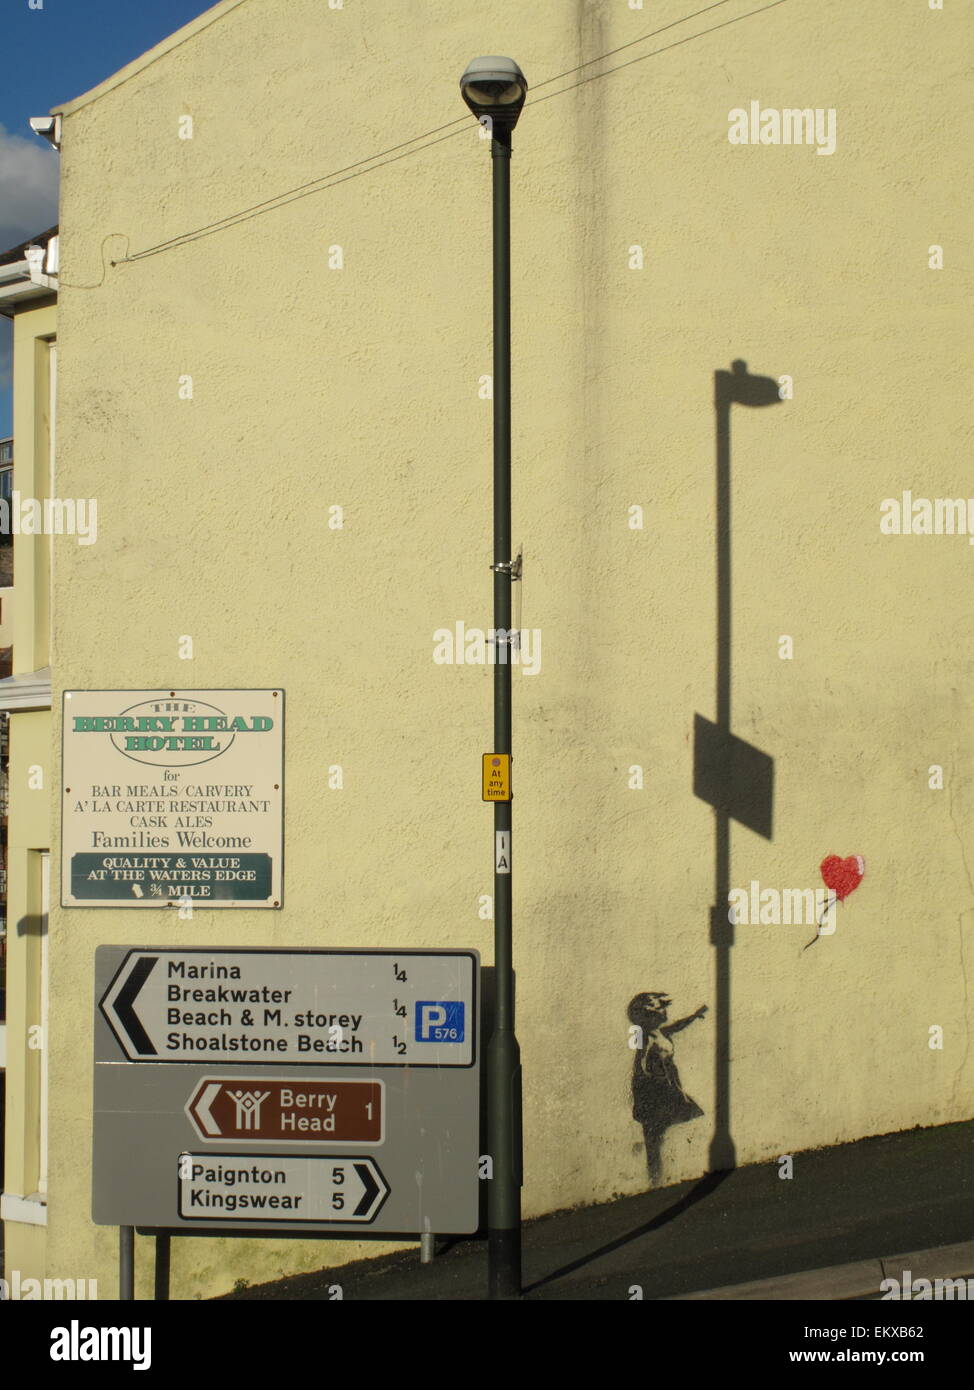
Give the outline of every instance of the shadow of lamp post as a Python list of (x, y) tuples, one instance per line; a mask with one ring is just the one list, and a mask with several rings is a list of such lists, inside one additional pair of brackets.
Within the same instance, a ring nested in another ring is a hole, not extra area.
[(716, 724), (696, 714), (694, 748), (694, 794), (715, 808), (714, 902), (710, 916), (710, 939), (715, 951), (715, 1117), (709, 1157), (710, 1171), (724, 1171), (735, 1167), (736, 1155), (730, 1123), (730, 953), (734, 943), (734, 926), (728, 915), (730, 864), (730, 824), (733, 819), (768, 839), (772, 839), (774, 759), (731, 733), (731, 659), (732, 625), (730, 420), (732, 404), (761, 408), (780, 401), (776, 379), (748, 374), (745, 362), (737, 360), (730, 371), (715, 371), (716, 457), (716, 543), (717, 607)]

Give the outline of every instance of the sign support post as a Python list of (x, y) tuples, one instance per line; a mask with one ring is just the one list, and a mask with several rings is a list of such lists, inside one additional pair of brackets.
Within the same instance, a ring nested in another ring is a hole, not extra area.
[(134, 1301), (134, 1226), (122, 1225), (119, 1229), (119, 1301)]
[(168, 1301), (170, 1286), (170, 1257), (171, 1251), (170, 1238), (168, 1234), (156, 1234), (155, 1239), (154, 1286), (154, 1301)]

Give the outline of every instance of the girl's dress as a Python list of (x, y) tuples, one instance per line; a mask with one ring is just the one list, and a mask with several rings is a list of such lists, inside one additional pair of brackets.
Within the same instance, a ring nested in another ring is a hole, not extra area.
[(683, 1090), (675, 1061), (673, 1043), (661, 1031), (648, 1033), (645, 1047), (635, 1059), (632, 1084), (633, 1104), (633, 1117), (637, 1122), (654, 1130), (685, 1122), (701, 1116), (704, 1112)]

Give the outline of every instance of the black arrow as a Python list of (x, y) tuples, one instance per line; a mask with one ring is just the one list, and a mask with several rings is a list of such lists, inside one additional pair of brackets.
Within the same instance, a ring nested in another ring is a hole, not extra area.
[(353, 1213), (353, 1217), (364, 1216), (370, 1209), (375, 1198), (380, 1193), (380, 1188), (373, 1175), (371, 1164), (356, 1162), (353, 1166), (363, 1184), (365, 1191)]
[(135, 1000), (158, 961), (158, 957), (143, 956), (137, 961), (127, 980), (117, 996), (114, 1006), (114, 1011), (136, 1052), (142, 1055), (157, 1055), (157, 1051), (133, 1008)]

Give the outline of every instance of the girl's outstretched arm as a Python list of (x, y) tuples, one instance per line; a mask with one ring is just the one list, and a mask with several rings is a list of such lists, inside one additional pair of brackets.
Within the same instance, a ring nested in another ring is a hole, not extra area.
[(699, 1009), (692, 1014), (671, 1024), (663, 1026), (660, 1030), (667, 1037), (682, 1030), (695, 1020), (702, 1017), (707, 1011), (708, 1005), (702, 1005)]

